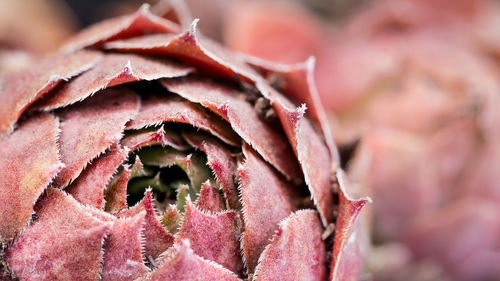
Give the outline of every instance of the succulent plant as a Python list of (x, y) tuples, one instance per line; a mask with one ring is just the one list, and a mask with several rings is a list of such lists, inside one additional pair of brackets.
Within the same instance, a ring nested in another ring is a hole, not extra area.
[(4, 80), (0, 94), (1, 109), (0, 118), (0, 237), (0, 271), (2, 279), (40, 280), (267, 280), (357, 280), (362, 269), (365, 233), (358, 215), (369, 199), (354, 199), (357, 191), (347, 185), (312, 79), (313, 60), (294, 65), (278, 65), (230, 52), (197, 32), (196, 21), (185, 27), (186, 18), (175, 7), (163, 17), (155, 16), (146, 4), (133, 14), (95, 24), (69, 40), (60, 50)]

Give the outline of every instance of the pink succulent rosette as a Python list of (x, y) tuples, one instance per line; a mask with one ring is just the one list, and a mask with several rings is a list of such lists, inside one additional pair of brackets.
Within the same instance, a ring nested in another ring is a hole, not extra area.
[(0, 271), (2, 279), (39, 280), (174, 280), (358, 280), (363, 264), (364, 229), (357, 217), (369, 199), (355, 199), (353, 191), (346, 183), (312, 79), (313, 61), (292, 65), (277, 65), (232, 53), (198, 33), (196, 20), (190, 24), (178, 2), (164, 11), (165, 18), (154, 14), (145, 5), (133, 14), (101, 22), (82, 31), (66, 43), (60, 51), (44, 58), (23, 71), (12, 75), (2, 84), (0, 123), (0, 238)]

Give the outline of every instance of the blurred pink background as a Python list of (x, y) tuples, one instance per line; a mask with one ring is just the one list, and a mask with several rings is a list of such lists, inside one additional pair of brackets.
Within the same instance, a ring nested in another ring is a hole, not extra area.
[[(200, 18), (200, 28), (207, 35), (226, 44), (231, 49), (281, 63), (300, 63), (312, 55), (316, 58), (315, 78), (322, 101), (329, 114), (332, 130), (351, 180), (364, 187), (373, 199), (372, 241), (373, 247), (367, 264), (366, 275), (367, 280), (500, 280), (500, 2), (484, 0), (343, 0), (261, 1), (187, 0), (193, 17)], [(25, 66), (36, 56), (56, 49), (63, 40), (80, 27), (104, 18), (133, 11), (140, 5), (140, 1), (64, 1), (60, 0), (18, 1), (2, 0), (0, 4), (0, 77)], [(23, 18), (8, 16), (16, 13), (23, 14)]]

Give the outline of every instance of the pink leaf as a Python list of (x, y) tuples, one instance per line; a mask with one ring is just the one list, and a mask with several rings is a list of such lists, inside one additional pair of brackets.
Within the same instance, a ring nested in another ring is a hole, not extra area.
[(234, 272), (240, 272), (242, 265), (240, 254), (240, 246), (239, 239), (241, 223), (238, 212), (232, 211), (227, 211), (220, 213), (210, 214), (197, 209), (188, 198), (186, 204), (184, 218), (182, 225), (176, 237), (176, 241), (188, 239), (194, 252), (198, 255), (208, 260), (214, 261)]
[[(104, 223), (88, 214), (77, 202), (57, 189), (49, 188), (41, 201), (37, 205), (36, 211), (38, 215), (38, 220), (28, 227), (6, 252), (6, 259), (13, 270), (18, 276), (28, 280), (70, 280), (77, 276), (83, 280), (95, 280), (99, 278), (101, 259), (101, 250), (106, 233), (110, 227), (109, 223)], [(77, 244), (78, 251), (74, 250)]]
[(110, 151), (99, 157), (84, 169), (77, 179), (66, 188), (65, 191), (73, 196), (78, 201), (84, 205), (86, 205), (101, 209), (104, 203), (104, 189), (120, 165), (128, 156), (128, 149), (123, 150), (117, 145), (113, 145), (110, 150)]
[(170, 78), (183, 76), (189, 73), (192, 69), (186, 66), (181, 65), (168, 60), (148, 57), (132, 54), (108, 54), (94, 67), (88, 71), (55, 89), (54, 91), (45, 96), (36, 103), (34, 107), (46, 110), (50, 110), (66, 106), (85, 99), (103, 89), (130, 82), (144, 80), (155, 80), (161, 78)]
[(62, 131), (60, 137), (61, 159), (66, 166), (61, 172), (55, 180), (56, 186), (63, 187), (67, 185), (72, 179), (76, 178), (81, 171), (88, 162), (103, 152), (122, 137), (122, 133), (126, 123), (136, 115), (139, 102), (138, 96), (130, 90), (123, 88), (112, 88), (107, 90), (102, 94), (70, 107), (64, 109), (59, 115), (63, 120), (61, 126)]
[(280, 223), (278, 229), (271, 242), (266, 248), (259, 259), (259, 265), (257, 266), (253, 280), (297, 280), (322, 281), (326, 279), (325, 246), (321, 239), (322, 227), (316, 211), (310, 210), (301, 210), (294, 213)]
[(225, 208), (224, 202), (219, 193), (216, 187), (212, 186), (208, 180), (203, 183), (198, 197), (196, 203), (196, 207), (202, 210), (213, 212), (219, 212), (224, 210)]
[(104, 46), (105, 49), (152, 54), (165, 55), (180, 59), (196, 66), (212, 75), (220, 76), (229, 78), (238, 77), (245, 81), (251, 81), (250, 74), (255, 77), (256, 73), (241, 60), (235, 59), (234, 54), (212, 42), (200, 36), (197, 32), (197, 20), (193, 21), (189, 30), (180, 35), (164, 34), (148, 35), (136, 38), (106, 43)]
[(166, 96), (168, 97), (158, 97), (154, 96), (143, 101), (138, 116), (127, 125), (127, 129), (138, 129), (164, 122), (177, 122), (191, 125), (207, 131), (232, 145), (237, 146), (239, 142), (239, 138), (225, 121), (218, 117), (208, 112), (199, 105), (185, 101), (176, 97)]
[(240, 166), (238, 170), (240, 179), (240, 190), (243, 209), (243, 219), (245, 226), (245, 230), (242, 237), (242, 247), (246, 262), (249, 272), (253, 272), (256, 266), (260, 255), (268, 243), (278, 226), (279, 222), (291, 214), (294, 210), (289, 193), (293, 187), (278, 174), (251, 149), (247, 145), (243, 145), (243, 152), (246, 158), (244, 164)]
[(99, 22), (88, 28), (82, 31), (65, 44), (62, 48), (65, 52), (70, 52), (87, 47), (101, 44), (105, 42), (120, 39), (128, 38), (150, 33), (176, 33), (180, 31), (178, 25), (154, 15), (149, 10), (149, 5), (145, 4), (138, 11), (133, 14), (119, 17)]
[(77, 75), (80, 73), (89, 69), (95, 65), (101, 57), (99, 52), (85, 50), (76, 53), (64, 55), (60, 54), (49, 56), (27, 70), (18, 73), (7, 79), (0, 92), (0, 102), (2, 105), (2, 111), (0, 114), (0, 136), (4, 134), (11, 129), (16, 121), (27, 108), (30, 105), (42, 96), (51, 90), (62, 81)]
[(296, 108), (285, 98), (265, 83), (260, 81), (257, 86), (264, 93), (268, 96), (283, 126), (285, 132), (303, 171), (305, 180), (315, 204), (318, 209), (324, 227), (333, 220), (333, 203), (334, 195), (331, 186), (332, 183), (330, 171), (333, 165), (331, 155), (327, 145), (320, 137), (314, 129), (311, 123), (304, 117), (305, 111), (305, 105)]
[(141, 280), (157, 281), (168, 280), (187, 280), (210, 281), (216, 280), (221, 281), (242, 281), (236, 275), (222, 266), (213, 262), (208, 261), (197, 255), (193, 251), (190, 247), (189, 242), (190, 241), (184, 240), (170, 249), (162, 259), (161, 263), (157, 269), (145, 278)]
[(157, 144), (165, 145), (165, 132), (162, 125), (162, 127), (155, 131), (143, 131), (127, 133), (127, 134), (120, 142), (123, 147), (127, 147), (132, 151), (142, 147)]
[(355, 200), (351, 198), (348, 187), (345, 181), (343, 172), (339, 170), (337, 173), (337, 177), (339, 184), (339, 214), (335, 223), (335, 231), (333, 251), (333, 257), (331, 266), (330, 277), (330, 281), (351, 280), (359, 280), (361, 274), (363, 269), (363, 263), (364, 259), (360, 243), (363, 243), (363, 233), (358, 222), (359, 215), (365, 205), (371, 201), (369, 198)]
[(106, 240), (104, 246), (104, 250), (102, 276), (102, 281), (115, 280), (119, 281), (124, 280), (135, 280), (149, 272), (143, 261), (141, 241), (142, 239), (141, 232), (143, 228), (145, 213), (143, 212), (130, 218), (120, 219), (115, 220), (109, 236)]
[(59, 121), (49, 114), (41, 114), (31, 117), (20, 124), (17, 130), (0, 141), (0, 170), (2, 174), (0, 178), (0, 238), (10, 239), (20, 232), (30, 218), (35, 202), (45, 188), (62, 168), (63, 164), (59, 161), (56, 140)]
[(173, 244), (174, 237), (165, 230), (157, 218), (153, 204), (152, 191), (147, 189), (143, 200), (138, 203), (134, 206), (126, 210), (116, 213), (117, 217), (132, 217), (143, 211), (146, 211), (144, 230), (145, 243), (144, 247), (145, 257), (154, 260), (162, 253)]
[(234, 177), (236, 172), (236, 165), (231, 153), (231, 151), (216, 139), (206, 134), (201, 134), (200, 132), (186, 131), (183, 132), (183, 136), (190, 145), (202, 151), (207, 155), (208, 165), (209, 165), (222, 188), (229, 208), (237, 210), (241, 209), (241, 205), (238, 196), (234, 181)]
[[(105, 191), (104, 197), (105, 199), (105, 205), (104, 210), (111, 213), (115, 213), (127, 208), (127, 185), (131, 175), (130, 169), (128, 165), (123, 165), (123, 170), (118, 177), (114, 178), (109, 184)], [(138, 159), (136, 157), (136, 162)]]
[(193, 102), (199, 103), (216, 113), (228, 121), (231, 125), (234, 131), (237, 133), (259, 153), (265, 160), (269, 162), (288, 179), (297, 182), (301, 181), (301, 173), (289, 144), (284, 135), (277, 130), (270, 124), (259, 117), (252, 105), (241, 97), (244, 94), (233, 90), (224, 86), (210, 82), (197, 79), (184, 79), (180, 80), (162, 80), (162, 84), (168, 89)]
[(315, 62), (314, 58), (309, 58), (306, 62), (290, 65), (285, 65), (277, 64), (261, 60), (257, 58), (250, 57), (246, 57), (249, 64), (258, 69), (264, 76), (275, 77), (277, 83), (283, 93), (297, 104), (306, 104), (310, 110), (308, 114), (312, 121), (321, 128), (324, 138), (328, 145), (333, 159), (338, 163), (339, 159), (337, 148), (333, 142), (329, 124), (314, 82), (314, 76)]

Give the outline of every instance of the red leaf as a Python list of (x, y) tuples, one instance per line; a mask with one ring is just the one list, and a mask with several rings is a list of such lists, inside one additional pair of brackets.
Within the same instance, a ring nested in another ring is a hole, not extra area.
[(0, 170), (2, 174), (0, 178), (0, 237), (11, 239), (26, 225), (31, 215), (35, 202), (45, 188), (62, 168), (63, 164), (59, 161), (56, 141), (58, 122), (53, 116), (46, 114), (41, 114), (32, 117), (20, 124), (17, 130), (0, 141)]
[[(295, 104), (305, 104), (310, 110), (307, 115), (321, 128), (325, 140), (329, 147), (332, 158), (339, 163), (339, 158), (337, 149), (333, 141), (329, 124), (314, 82), (314, 77), (315, 61), (313, 57), (302, 63), (287, 65), (283, 65), (265, 61), (252, 57), (246, 57), (248, 63), (259, 70), (265, 76), (271, 77), (276, 74), (280, 89), (286, 96), (293, 100)], [(278, 92), (274, 94), (280, 95)]]
[[(23, 233), (6, 251), (6, 259), (15, 273), (24, 279), (33, 280), (70, 280), (77, 276), (83, 280), (95, 280), (99, 278), (101, 262), (101, 250), (105, 235), (110, 227), (108, 223), (102, 222), (88, 214), (86, 210), (74, 200), (57, 189), (49, 188), (41, 201), (37, 205), (36, 211), (39, 218), (29, 227)], [(76, 244), (79, 251), (74, 250)]]
[(176, 97), (158, 97), (154, 96), (150, 98), (143, 100), (138, 116), (127, 125), (127, 129), (138, 129), (164, 122), (178, 122), (188, 124), (209, 132), (231, 145), (238, 146), (239, 138), (225, 121), (217, 116), (211, 114), (198, 105), (180, 99)]
[(241, 205), (238, 196), (234, 181), (234, 177), (236, 172), (236, 165), (230, 150), (219, 141), (216, 139), (206, 134), (201, 134), (200, 132), (186, 131), (183, 132), (183, 136), (190, 145), (204, 152), (207, 156), (208, 164), (210, 167), (222, 188), (229, 208), (237, 210), (241, 210)]
[(239, 167), (240, 187), (241, 198), (243, 207), (242, 211), (245, 228), (242, 238), (242, 246), (243, 252), (249, 272), (253, 272), (258, 262), (259, 257), (277, 228), (280, 221), (287, 217), (294, 211), (289, 194), (291, 186), (252, 150), (247, 145), (243, 145), (243, 152), (246, 158), (245, 163)]
[[(123, 165), (123, 170), (120, 175), (113, 180), (108, 186), (105, 191), (105, 205), (104, 210), (110, 213), (115, 213), (127, 208), (127, 185), (131, 175), (130, 176), (131, 171), (128, 165)], [(136, 161), (140, 161), (137, 156)]]
[(249, 76), (256, 76), (254, 71), (240, 60), (235, 59), (235, 55), (213, 42), (201, 37), (197, 32), (197, 19), (191, 25), (190, 29), (181, 35), (164, 34), (148, 35), (131, 39), (111, 42), (104, 45), (105, 49), (152, 54), (165, 55), (183, 60), (200, 68), (213, 75), (221, 76), (229, 78), (238, 77), (243, 80), (248, 81), (254, 80)]
[(208, 180), (203, 183), (198, 197), (196, 203), (196, 207), (202, 210), (213, 212), (219, 212), (224, 210), (225, 206), (224, 202), (219, 193), (216, 187), (212, 186)]
[(237, 133), (259, 153), (265, 160), (269, 162), (288, 179), (297, 182), (302, 181), (301, 173), (291, 149), (290, 145), (284, 136), (267, 122), (262, 120), (258, 115), (251, 104), (243, 99), (244, 94), (214, 83), (190, 78), (191, 79), (173, 80), (162, 80), (162, 84), (169, 90), (193, 102), (199, 103), (208, 108), (228, 121), (231, 125), (234, 131)]
[(149, 5), (145, 4), (138, 11), (133, 14), (119, 17), (99, 22), (88, 28), (82, 31), (66, 43), (62, 48), (65, 52), (70, 52), (87, 47), (101, 44), (105, 42), (120, 39), (128, 38), (150, 33), (176, 33), (180, 31), (178, 25), (154, 15), (149, 10)]
[(176, 237), (176, 241), (188, 239), (194, 252), (198, 255), (208, 260), (214, 261), (234, 272), (240, 272), (242, 265), (240, 254), (240, 244), (239, 240), (241, 223), (238, 212), (232, 211), (228, 211), (212, 214), (204, 212), (196, 208), (191, 201), (187, 199), (185, 210), (184, 219), (181, 227)]
[(2, 105), (2, 111), (0, 114), (0, 136), (4, 134), (11, 129), (16, 121), (26, 109), (30, 105), (42, 96), (51, 90), (62, 81), (77, 75), (82, 72), (87, 70), (95, 65), (101, 57), (100, 52), (88, 51), (87, 50), (65, 55), (57, 54), (50, 56), (42, 60), (37, 64), (26, 70), (18, 73), (7, 79), (2, 88), (0, 94), (0, 102)]
[(144, 230), (145, 243), (144, 248), (145, 257), (154, 260), (162, 253), (170, 247), (173, 243), (174, 237), (165, 230), (157, 218), (155, 212), (151, 190), (147, 189), (143, 200), (138, 203), (134, 206), (126, 210), (116, 213), (117, 217), (132, 217), (143, 211), (146, 211)]
[(104, 199), (104, 190), (110, 180), (120, 165), (128, 156), (129, 150), (127, 149), (123, 150), (116, 144), (111, 147), (110, 151), (101, 156), (96, 159), (89, 165), (85, 168), (75, 181), (68, 186), (65, 191), (72, 195), (76, 200), (85, 205), (91, 206), (100, 209), (103, 207)]
[(236, 275), (222, 266), (213, 262), (207, 261), (195, 254), (189, 245), (189, 241), (184, 240), (169, 250), (162, 259), (161, 263), (157, 269), (145, 278), (141, 280), (159, 281), (166, 280), (187, 280), (210, 281), (216, 280), (221, 281), (242, 281)]
[(105, 241), (104, 250), (102, 274), (102, 280), (106, 281), (111, 280), (135, 280), (149, 272), (143, 261), (141, 241), (142, 239), (141, 232), (143, 228), (145, 213), (143, 212), (130, 218), (115, 220), (109, 236)]
[(144, 80), (156, 80), (160, 78), (170, 78), (183, 76), (188, 74), (193, 69), (165, 59), (153, 58), (131, 54), (108, 54), (92, 69), (73, 79), (42, 98), (33, 106), (45, 110), (50, 110), (66, 106), (85, 99), (103, 89), (130, 82)]
[(266, 248), (259, 259), (259, 264), (255, 270), (254, 280), (307, 280), (311, 281), (318, 280), (322, 281), (326, 279), (325, 246), (321, 239), (322, 227), (316, 211), (310, 210), (301, 210), (294, 213), (280, 223), (279, 227), (271, 242)]
[(111, 88), (102, 94), (70, 107), (64, 109), (59, 115), (63, 120), (61, 126), (60, 145), (61, 159), (66, 166), (57, 177), (55, 181), (56, 186), (63, 187), (67, 185), (72, 179), (76, 178), (81, 171), (88, 162), (103, 152), (122, 137), (122, 132), (127, 122), (136, 115), (139, 102), (138, 96), (130, 90), (123, 88)]
[(304, 117), (305, 111), (305, 104), (297, 108), (289, 101), (263, 81), (260, 81), (257, 85), (261, 92), (266, 94), (277, 113), (285, 132), (303, 171), (305, 180), (315, 204), (318, 209), (322, 222), (325, 227), (333, 221), (333, 203), (334, 195), (331, 186), (331, 174), (332, 164), (331, 153), (326, 144), (320, 137), (314, 129), (311, 123)]
[(352, 199), (348, 192), (349, 189), (345, 182), (343, 172), (339, 170), (337, 173), (337, 177), (339, 184), (339, 214), (335, 223), (335, 230), (332, 265), (331, 263), (330, 281), (345, 280), (359, 280), (360, 276), (362, 272), (364, 259), (360, 243), (363, 243), (363, 233), (358, 222), (359, 215), (365, 205), (370, 202), (369, 198), (360, 199), (356, 200)]
[(120, 142), (123, 147), (126, 147), (133, 151), (139, 148), (156, 144), (160, 144), (165, 145), (165, 132), (162, 125), (162, 127), (155, 131), (143, 131), (127, 133), (127, 134)]

